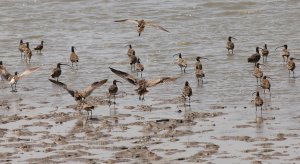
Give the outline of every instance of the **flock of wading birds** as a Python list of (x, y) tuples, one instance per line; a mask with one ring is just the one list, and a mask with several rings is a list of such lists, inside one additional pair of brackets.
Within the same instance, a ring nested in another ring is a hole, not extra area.
[[(144, 67), (141, 63), (140, 58), (136, 58), (135, 51), (130, 44), (127, 53), (131, 70), (131, 72), (136, 71), (136, 77), (128, 73), (109, 67), (112, 72), (139, 88), (135, 89), (135, 90), (139, 96), (139, 100), (144, 100), (144, 95), (148, 92), (147, 88), (159, 84), (176, 80), (179, 77), (164, 77), (152, 80), (146, 80), (142, 78), (142, 72), (144, 71)], [(53, 69), (50, 76), (54, 79), (49, 78), (49, 81), (65, 89), (77, 101), (81, 108), (87, 111), (89, 116), (89, 110), (91, 113), (91, 118), (94, 106), (86, 102), (85, 99), (97, 88), (106, 83), (108, 79), (94, 82), (81, 91), (71, 89), (65, 84), (58, 80), (62, 72), (61, 65), (66, 65), (73, 68), (74, 63), (77, 65), (79, 58), (75, 51), (76, 47), (72, 46), (71, 49), (70, 60), (72, 65), (61, 63), (57, 63), (57, 67)], [(247, 58), (249, 63), (255, 63), (253, 73), (257, 80), (257, 84), (265, 90), (268, 90), (271, 97), (271, 85), (268, 79), (269, 77), (264, 75), (259, 65), (264, 65), (259, 63), (262, 55), (263, 61), (266, 61), (269, 54), (269, 51), (265, 43), (264, 48), (256, 47), (256, 53)], [(33, 67), (20, 73), (16, 72), (13, 74), (9, 73), (1, 61), (0, 62), (0, 69), (1, 79), (7, 80), (11, 86), (13, 92), (17, 92), (16, 86), (18, 81), (23, 77), (36, 71), (41, 67)], [(166, 29), (156, 24), (142, 20), (135, 20), (126, 19), (114, 21), (117, 22), (127, 22), (137, 24), (137, 31), (140, 37), (146, 26), (153, 27), (168, 32)], [(278, 47), (275, 50), (282, 47), (283, 48), (281, 53), (284, 64), (286, 61), (287, 68), (289, 71), (289, 77), (292, 70), (294, 78), (295, 60), (299, 60), (289, 56), (290, 55), (287, 44), (282, 46)], [(21, 53), (21, 60), (24, 56), (25, 63), (30, 63), (32, 52), (29, 46), (29, 42), (24, 43), (23, 40), (20, 40), (19, 49)], [(203, 84), (203, 77), (205, 77), (200, 59), (209, 59), (198, 56), (194, 65), (195, 72), (195, 76), (198, 82)], [(117, 82), (123, 83), (117, 80), (113, 80), (113, 84), (108, 88), (109, 94), (109, 104), (113, 103), (115, 104), (115, 97), (118, 91)], [(182, 91), (182, 95), (186, 101), (187, 96), (188, 98), (190, 107), (190, 98), (192, 95), (192, 89), (189, 85), (189, 81), (186, 81)], [(184, 74), (187, 67), (187, 60), (183, 58), (181, 53), (178, 53), (173, 56), (179, 55), (176, 63), (180, 68)], [(262, 112), (263, 101), (257, 90), (254, 101), (256, 109), (260, 107)], [(234, 44), (232, 40), (236, 38), (229, 36), (226, 47), (228, 51), (228, 54), (233, 54)], [(42, 40), (40, 44), (33, 49), (40, 53), (44, 47)], [(141, 76), (140, 80), (138, 75), (139, 71)], [(111, 103), (111, 97), (113, 97), (114, 101)]]

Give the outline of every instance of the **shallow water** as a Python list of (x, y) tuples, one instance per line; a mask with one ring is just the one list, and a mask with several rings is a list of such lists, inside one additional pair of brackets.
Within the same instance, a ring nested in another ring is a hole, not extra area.
[[(51, 70), (59, 62), (69, 63), (70, 46), (75, 46), (80, 62), (77, 70), (65, 66), (60, 80), (73, 88), (82, 89), (95, 80), (110, 79), (105, 85), (94, 91), (92, 95), (105, 97), (107, 90), (113, 79), (122, 80), (108, 70), (109, 66), (129, 72), (131, 67), (127, 64), (126, 45), (132, 44), (145, 69), (143, 74), (146, 79), (168, 76), (181, 76), (176, 82), (151, 88), (142, 105), (151, 105), (155, 109), (151, 111), (136, 110), (142, 104), (133, 90), (133, 86), (123, 80), (123, 84), (119, 84), (119, 90), (128, 94), (117, 99), (116, 110), (112, 110), (106, 105), (99, 105), (92, 114), (101, 120), (103, 116), (110, 116), (109, 120), (113, 123), (112, 130), (104, 133), (110, 134), (113, 141), (105, 147), (120, 146), (136, 146), (132, 140), (119, 141), (114, 137), (123, 136), (148, 136), (140, 131), (142, 126), (132, 126), (127, 130), (119, 130), (120, 126), (131, 123), (153, 121), (164, 118), (182, 119), (184, 114), (190, 112), (222, 112), (226, 115), (196, 121), (197, 125), (179, 127), (193, 132), (214, 129), (204, 133), (197, 133), (178, 137), (178, 141), (171, 142), (169, 138), (155, 138), (163, 143), (155, 145), (147, 144), (147, 148), (163, 158), (160, 162), (169, 162), (182, 157), (188, 157), (200, 151), (202, 147), (186, 148), (183, 143), (193, 141), (214, 143), (220, 146), (218, 153), (202, 159), (216, 163), (226, 161), (233, 163), (247, 162), (256, 160), (271, 163), (279, 161), (276, 157), (269, 158), (259, 155), (260, 147), (255, 145), (264, 142), (272, 142), (274, 151), (289, 154), (277, 157), (284, 163), (291, 163), (296, 161), (299, 144), (299, 136), (290, 134), (299, 134), (299, 84), (300, 74), (296, 66), (295, 74), (296, 78), (289, 78), (287, 69), (282, 63), (282, 58), (274, 48), (284, 44), (288, 44), (291, 55), (297, 58), (300, 50), (298, 46), (300, 38), (299, 1), (295, 0), (281, 1), (277, 0), (257, 1), (201, 1), (193, 0), (186, 3), (179, 1), (96, 1), (66, 0), (60, 1), (36, 0), (24, 1), (0, 1), (0, 48), (0, 58), (10, 72), (20, 71), (30, 66), (43, 66), (40, 70), (19, 81), (17, 93), (11, 93), (7, 82), (0, 81), (0, 100), (4, 101), (8, 100), (8, 105), (0, 106), (1, 119), (14, 115), (30, 117), (31, 121), (25, 119), (0, 125), (0, 127), (9, 129), (1, 140), (1, 153), (12, 152), (5, 145), (10, 144), (6, 139), (12, 135), (12, 130), (37, 121), (47, 122), (54, 126), (44, 129), (51, 134), (67, 135), (74, 125), (78, 117), (78, 112), (66, 106), (75, 104), (74, 100), (63, 90), (51, 84), (48, 80)], [(256, 80), (252, 75), (253, 64), (247, 63), (247, 57), (254, 53), (256, 46), (262, 46), (267, 42), (270, 53), (268, 60), (262, 68), (265, 75), (272, 77), (271, 84), (272, 96), (261, 94), (265, 103), (263, 113), (264, 122), (260, 124), (255, 123), (255, 107), (251, 104), (252, 94), (258, 89), (262, 94), (263, 90), (256, 87)], [(133, 24), (116, 23), (112, 21), (125, 18), (151, 20), (168, 29), (170, 33), (147, 27), (139, 38)], [(44, 39), (45, 47), (41, 55), (34, 52), (31, 64), (27, 65), (21, 60), (18, 45), (20, 38), (29, 43), (32, 49)], [(187, 79), (194, 90), (190, 108), (167, 102), (180, 96), (183, 85)], [(249, 136), (253, 138), (262, 138), (275, 139), (278, 133), (288, 135), (284, 141), (258, 141), (250, 142), (231, 140), (220, 140), (220, 136)], [(201, 61), (206, 75), (203, 85), (197, 86), (192, 66), (199, 55), (210, 59)], [(34, 151), (14, 154), (11, 162), (25, 162), (30, 158), (47, 157), (41, 147), (33, 147)], [(85, 157), (103, 161), (113, 159), (116, 151), (98, 147), (90, 147), (89, 151), (95, 154)], [(60, 125), (55, 123), (55, 118), (40, 119), (33, 116), (65, 111), (73, 118)], [(187, 74), (182, 74), (172, 55), (181, 52), (188, 61)], [(228, 35), (236, 37), (234, 56), (228, 55), (225, 46)], [(86, 137), (67, 141), (88, 146), (100, 144)], [(22, 136), (29, 139), (31, 144), (39, 144), (47, 141), (38, 137)], [(164, 152), (157, 151), (158, 148), (165, 149), (177, 149), (186, 151), (168, 155)], [(244, 154), (243, 149), (259, 148), (258, 152)], [(211, 109), (216, 106), (225, 106), (225, 109)], [(118, 117), (118, 114), (132, 114), (127, 117)], [(87, 126), (98, 127), (98, 122), (92, 123)], [(133, 111), (124, 107), (126, 106), (134, 106)], [(139, 159), (132, 158), (130, 162), (139, 162)], [(250, 125), (244, 128), (236, 127), (239, 125)], [(103, 153), (92, 151), (100, 149)], [(110, 140), (106, 137), (98, 140)], [(67, 157), (65, 162), (71, 162)]]

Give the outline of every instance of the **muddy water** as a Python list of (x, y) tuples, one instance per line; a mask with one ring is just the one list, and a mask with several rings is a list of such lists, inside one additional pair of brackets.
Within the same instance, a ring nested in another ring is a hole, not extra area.
[[(299, 113), (299, 71), (295, 70), (295, 78), (289, 78), (287, 70), (279, 53), (275, 51), (276, 47), (284, 44), (288, 45), (292, 56), (299, 57), (299, 2), (295, 0), (283, 1), (272, 0), (266, 1), (190, 1), (186, 3), (179, 1), (77, 1), (68, 0), (60, 1), (34, 0), (26, 1), (0, 1), (0, 48), (0, 58), (10, 72), (25, 70), (26, 67), (43, 65), (40, 70), (19, 81), (17, 93), (11, 93), (9, 85), (4, 81), (0, 81), (0, 112), (1, 116), (0, 135), (0, 162), (70, 162), (141, 162), (156, 160), (161, 163), (176, 162), (200, 162), (206, 161), (217, 163), (225, 161), (229, 163), (244, 163), (255, 162), (272, 163), (280, 161), (282, 163), (297, 163), (299, 159)], [(119, 86), (120, 93), (117, 97), (117, 104), (111, 108), (107, 104), (107, 89), (114, 79), (122, 80), (110, 72), (108, 66), (130, 72), (126, 54), (128, 44), (132, 44), (145, 67), (143, 75), (147, 79), (165, 76), (181, 76), (176, 82), (151, 88), (145, 102), (141, 103), (130, 84), (124, 81)], [(93, 81), (108, 78), (108, 83), (93, 92), (91, 99), (102, 100), (93, 112), (94, 120), (84, 121), (87, 115), (85, 111), (79, 112), (71, 107), (76, 103), (65, 91), (51, 84), (48, 80), (51, 70), (59, 62), (69, 63), (70, 46), (75, 46), (80, 59), (78, 69), (63, 67), (63, 73), (60, 80), (77, 89), (82, 89)], [(256, 117), (255, 108), (251, 102), (253, 92), (262, 90), (256, 86), (256, 80), (252, 75), (253, 64), (247, 64), (247, 57), (254, 53), (256, 46), (263, 46), (264, 42), (268, 44), (270, 55), (263, 68), (264, 74), (272, 77), (272, 96), (261, 94), (265, 103), (261, 117), (259, 110)], [(140, 38), (132, 24), (113, 23), (113, 20), (127, 18), (152, 20), (171, 31), (168, 33), (147, 27)], [(42, 40), (46, 41), (42, 54), (33, 53), (32, 62), (29, 66), (21, 60), (17, 47), (20, 39), (30, 42), (32, 48)], [(202, 62), (205, 74), (204, 85), (197, 85), (191, 66), (198, 55), (209, 58)], [(187, 79), (193, 88), (191, 107), (185, 107), (178, 101), (183, 85)], [(182, 74), (171, 55), (181, 52), (188, 61), (187, 74)], [(225, 46), (228, 35), (236, 37), (234, 56), (228, 55)], [(154, 122), (161, 119), (171, 119), (161, 123)]]

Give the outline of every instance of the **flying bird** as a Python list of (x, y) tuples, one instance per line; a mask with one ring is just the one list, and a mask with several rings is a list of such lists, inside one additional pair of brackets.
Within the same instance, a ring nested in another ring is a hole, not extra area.
[(139, 37), (140, 36), (146, 26), (154, 27), (158, 29), (162, 30), (166, 32), (170, 32), (169, 31), (162, 27), (156, 24), (150, 23), (151, 22), (146, 22), (146, 21), (142, 19), (143, 20), (134, 20), (128, 19), (125, 19), (121, 20), (117, 20), (113, 22), (125, 22), (132, 23), (137, 25), (137, 32), (139, 33)]
[(149, 92), (148, 91), (147, 88), (155, 86), (158, 84), (174, 81), (179, 77), (162, 77), (157, 79), (149, 80), (142, 79), (140, 80), (137, 79), (131, 75), (125, 72), (120, 71), (113, 68), (109, 67), (111, 71), (120, 77), (124, 79), (130, 83), (138, 87), (136, 90), (135, 88), (135, 90), (139, 96), (139, 100), (144, 100), (144, 95)]
[(52, 79), (48, 79), (48, 80), (57, 85), (63, 88), (68, 91), (69, 94), (73, 97), (74, 97), (75, 101), (81, 101), (83, 100), (90, 95), (91, 95), (92, 92), (97, 88), (101, 86), (107, 82), (107, 79), (106, 79), (99, 81), (94, 82), (86, 87), (85, 89), (81, 91), (70, 89), (67, 85), (63, 83)]
[(12, 92), (17, 92), (17, 90), (16, 86), (18, 81), (24, 77), (31, 74), (32, 73), (38, 70), (41, 67), (35, 67), (27, 69), (20, 73), (16, 72), (13, 74), (9, 73), (6, 69), (4, 70), (2, 70), (2, 77), (3, 77), (8, 81), (11, 86), (12, 90)]

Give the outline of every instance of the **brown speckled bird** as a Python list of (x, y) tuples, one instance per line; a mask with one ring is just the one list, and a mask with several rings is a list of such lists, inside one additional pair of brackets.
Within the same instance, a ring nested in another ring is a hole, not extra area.
[(233, 54), (234, 46), (234, 42), (233, 44), (232, 39), (238, 40), (236, 38), (229, 36), (228, 39), (226, 46), (226, 47), (228, 51), (228, 55), (230, 50), (231, 50), (231, 54)]
[(136, 20), (124, 19), (122, 20), (117, 20), (113, 22), (124, 22), (133, 23), (137, 25), (137, 31), (139, 34), (140, 37), (141, 35), (141, 33), (145, 30), (143, 29), (147, 26), (154, 27), (158, 29), (162, 30), (166, 32), (170, 32), (164, 28), (160, 26), (159, 25), (144, 21), (145, 20)]
[(74, 49), (76, 49), (73, 45), (71, 48), (70, 60), (72, 64), (72, 68), (73, 67), (73, 63), (77, 64), (76, 65), (77, 66), (78, 66), (77, 63), (79, 62), (79, 59), (77, 54), (76, 54)]
[(114, 100), (113, 104), (114, 103), (115, 105), (115, 95), (117, 94), (118, 90), (117, 82), (123, 83), (117, 80), (113, 80), (113, 84), (109, 87), (108, 92), (109, 90), (109, 102), (111, 105), (111, 96), (113, 96)]
[(176, 80), (179, 77), (164, 77), (157, 79), (151, 80), (147, 80), (143, 79), (139, 80), (134, 77), (131, 75), (125, 72), (120, 71), (113, 68), (109, 67), (111, 71), (117, 75), (118, 76), (124, 79), (130, 83), (138, 87), (135, 91), (137, 92), (139, 96), (139, 100), (144, 100), (144, 95), (149, 92), (148, 91), (147, 88), (150, 87), (156, 86), (158, 84), (169, 82)]
[[(182, 91), (182, 95), (186, 101), (186, 97), (188, 97), (189, 99), (189, 107), (190, 105), (190, 97), (192, 96), (192, 89), (189, 85), (189, 82), (187, 81), (186, 80), (185, 85)], [(185, 102), (184, 100), (184, 105), (186, 105)]]
[(270, 97), (271, 95), (271, 90), (270, 92), (271, 85), (268, 79), (267, 80), (268, 77), (267, 76), (263, 76), (262, 80), (261, 81), (261, 85), (260, 85), (264, 90), (264, 94), (265, 92), (265, 90), (268, 89), (269, 91)]
[(33, 49), (37, 51), (37, 53), (40, 52), (40, 54), (43, 48), (43, 45), (44, 41), (41, 41), (41, 44), (38, 45)]
[(140, 72), (141, 73), (141, 77), (142, 79), (142, 75), (143, 69), (144, 71), (144, 67), (140, 62), (140, 57), (139, 59), (138, 57), (137, 62), (135, 65), (136, 72), (137, 74), (137, 78), (138, 76), (138, 72)]
[(63, 88), (68, 91), (69, 94), (73, 97), (74, 97), (75, 101), (81, 101), (83, 100), (90, 95), (91, 95), (92, 92), (97, 88), (101, 86), (107, 82), (107, 79), (99, 81), (94, 82), (86, 87), (85, 89), (81, 91), (75, 90), (70, 89), (67, 85), (61, 82), (51, 79), (48, 80), (55, 84)]

